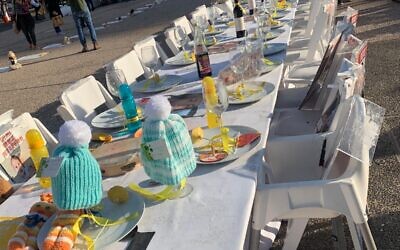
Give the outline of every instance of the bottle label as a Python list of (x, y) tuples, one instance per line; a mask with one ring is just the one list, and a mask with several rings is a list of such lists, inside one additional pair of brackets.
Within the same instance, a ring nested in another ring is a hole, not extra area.
[(209, 59), (208, 53), (205, 54), (197, 55), (197, 59), (198, 65), (199, 75), (202, 76), (206, 76), (210, 74), (211, 74), (211, 67)]
[(235, 25), (236, 31), (240, 31), (245, 30), (244, 17), (239, 17), (241, 18), (235, 18)]

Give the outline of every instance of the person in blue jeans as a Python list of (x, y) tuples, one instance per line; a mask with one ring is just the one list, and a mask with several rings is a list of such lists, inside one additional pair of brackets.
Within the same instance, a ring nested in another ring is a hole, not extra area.
[(85, 0), (69, 0), (70, 5), (73, 17), (77, 30), (79, 39), (83, 47), (82, 52), (83, 53), (88, 51), (88, 49), (85, 36), (83, 30), (82, 23), (85, 23), (89, 30), (92, 42), (93, 42), (93, 50), (96, 50), (100, 48), (100, 47), (97, 41), (97, 38), (94, 26), (92, 20), (91, 15)]

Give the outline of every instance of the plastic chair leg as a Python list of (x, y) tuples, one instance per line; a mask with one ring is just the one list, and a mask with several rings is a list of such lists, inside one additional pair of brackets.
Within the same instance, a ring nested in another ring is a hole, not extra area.
[(368, 250), (375, 250), (377, 249), (371, 232), (369, 226), (367, 222), (364, 223), (359, 225), (360, 230), (366, 246)]
[(338, 250), (345, 249), (347, 249), (346, 241), (344, 232), (343, 221), (341, 216), (339, 216), (337, 217), (332, 219), (332, 236), (334, 239), (334, 248)]
[(303, 234), (308, 222), (308, 218), (304, 218), (300, 219), (293, 219), (289, 220), (288, 228), (287, 229), (287, 233), (284, 241), (283, 250), (288, 250), (297, 249), (298, 246)]
[(352, 239), (354, 247), (355, 250), (362, 250), (363, 248), (362, 241), (361, 241), (359, 236), (357, 230), (355, 223), (347, 218), (347, 220), (348, 224)]
[(261, 230), (257, 230), (252, 228), (251, 230), (250, 241), (250, 250), (258, 250), (259, 248), (260, 242), (260, 238)]

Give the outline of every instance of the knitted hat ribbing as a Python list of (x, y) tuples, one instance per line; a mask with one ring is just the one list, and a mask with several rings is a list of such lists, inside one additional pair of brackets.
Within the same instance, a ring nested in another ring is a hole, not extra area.
[(68, 121), (60, 128), (59, 137), (61, 145), (54, 151), (53, 156), (60, 156), (64, 158), (57, 176), (52, 178), (52, 189), (54, 201), (58, 208), (66, 210), (73, 210), (87, 208), (97, 205), (101, 201), (102, 195), (102, 188), (101, 183), (102, 179), (99, 164), (91, 154), (88, 148), (91, 133), (89, 128), (84, 122), (78, 121)]
[(162, 139), (164, 139), (171, 154), (170, 157), (158, 160), (150, 159), (146, 156), (147, 152), (141, 147), (141, 158), (146, 174), (152, 179), (166, 185), (176, 185), (193, 172), (196, 167), (196, 160), (190, 136), (184, 120), (178, 115), (174, 114), (170, 114), (171, 107), (167, 99), (164, 97), (157, 96), (152, 98), (145, 110), (147, 118), (143, 125), (142, 143), (144, 144)]

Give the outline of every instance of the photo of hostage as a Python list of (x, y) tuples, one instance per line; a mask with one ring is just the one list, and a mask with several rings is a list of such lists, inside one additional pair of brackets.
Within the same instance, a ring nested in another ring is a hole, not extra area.
[(36, 172), (36, 171), (30, 158), (24, 163), (21, 159), (19, 154), (12, 154), (10, 160), (11, 166), (17, 171), (17, 175), (13, 178), (14, 182), (24, 182), (31, 178)]

